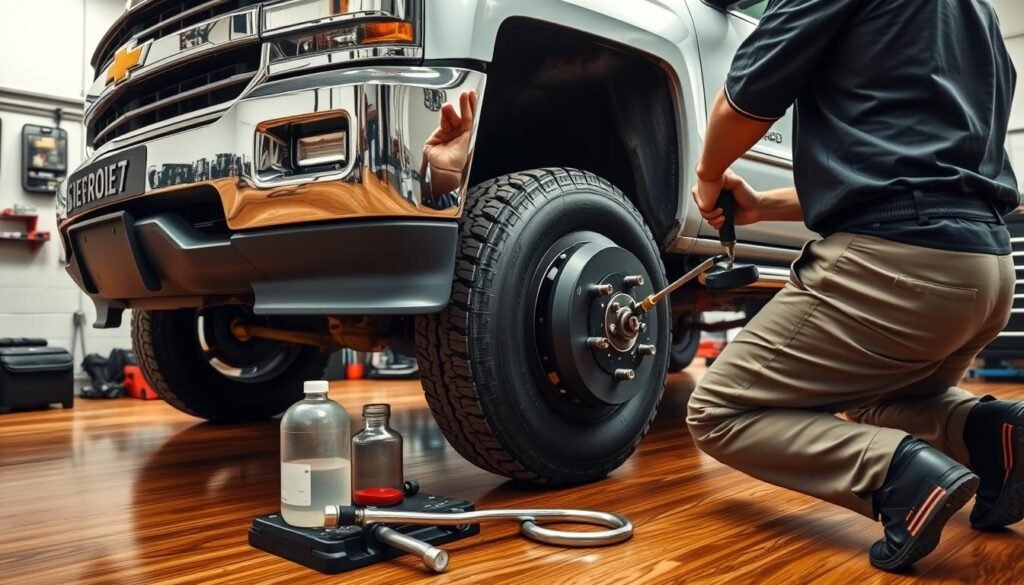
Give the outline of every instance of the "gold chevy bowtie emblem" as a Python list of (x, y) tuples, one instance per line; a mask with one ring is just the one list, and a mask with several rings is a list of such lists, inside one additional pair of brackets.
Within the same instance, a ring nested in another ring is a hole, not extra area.
[(106, 84), (112, 83), (119, 84), (127, 79), (129, 71), (139, 66), (142, 57), (144, 46), (139, 46), (132, 49), (122, 48), (115, 54), (113, 62), (107, 70)]

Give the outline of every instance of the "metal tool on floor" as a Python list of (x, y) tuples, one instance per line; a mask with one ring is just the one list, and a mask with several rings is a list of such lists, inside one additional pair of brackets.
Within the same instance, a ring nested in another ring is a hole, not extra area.
[[(386, 527), (387, 524), (410, 526), (472, 526), (491, 521), (515, 521), (520, 523), (520, 533), (526, 538), (545, 544), (567, 547), (594, 547), (614, 545), (632, 538), (633, 526), (629, 520), (618, 514), (587, 510), (559, 509), (501, 509), (458, 512), (417, 512), (394, 509), (350, 506), (326, 506), (324, 526), (333, 527), (356, 526), (370, 527), (374, 536), (397, 548), (419, 556), (426, 568), (442, 573), (447, 567), (450, 556), (443, 550)], [(560, 531), (542, 526), (543, 523), (584, 524), (604, 527), (608, 530), (581, 532)]]
[[(288, 525), (278, 513), (254, 517), (249, 529), (248, 540), (251, 546), (326, 574), (338, 574), (392, 559), (408, 552), (421, 559), (431, 571), (441, 572), (448, 566), (449, 554), (437, 546), (479, 534), (478, 524), (445, 525), (375, 524), (365, 526), (345, 526), (333, 528), (302, 528)], [(427, 512), (435, 514), (468, 512), (475, 509), (473, 503), (462, 499), (418, 493), (418, 484), (409, 481), (403, 501), (389, 509), (410, 512)]]
[[(327, 574), (345, 572), (409, 553), (419, 558), (431, 572), (443, 572), (449, 567), (450, 554), (438, 546), (479, 534), (481, 523), (500, 520), (517, 521), (524, 537), (545, 544), (567, 547), (598, 547), (621, 543), (632, 537), (632, 523), (622, 515), (588, 510), (528, 509), (476, 510), (471, 501), (419, 493), (417, 482), (406, 482), (406, 493), (403, 501), (393, 506), (381, 507), (326, 506), (324, 528), (301, 528), (287, 525), (278, 513), (256, 517), (250, 526), (248, 539), (251, 546)], [(559, 531), (543, 526), (548, 523), (588, 524), (607, 529), (584, 532)]]
[(756, 265), (735, 263), (735, 246), (736, 242), (735, 221), (735, 197), (731, 191), (722, 191), (717, 204), (724, 211), (725, 222), (720, 231), (720, 241), (726, 253), (709, 258), (660, 291), (650, 295), (635, 305), (628, 315), (623, 315), (623, 324), (627, 325), (635, 319), (637, 315), (651, 310), (672, 293), (691, 281), (705, 274), (705, 284), (710, 291), (719, 292), (740, 288), (757, 282), (760, 277)]

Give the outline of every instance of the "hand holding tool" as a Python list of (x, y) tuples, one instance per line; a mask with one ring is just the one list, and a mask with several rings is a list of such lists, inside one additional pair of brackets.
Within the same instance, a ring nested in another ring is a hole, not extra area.
[[(634, 313), (648, 312), (669, 295), (687, 283), (707, 272), (706, 285), (712, 292), (720, 292), (746, 286), (755, 282), (760, 278), (756, 266), (747, 264), (735, 265), (735, 246), (736, 242), (735, 219), (735, 198), (733, 192), (725, 190), (721, 192), (717, 205), (723, 210), (725, 222), (719, 231), (720, 241), (726, 253), (709, 258), (660, 291), (650, 295), (634, 307)], [(728, 262), (724, 268), (717, 265), (722, 261)]]
[(736, 203), (734, 193), (724, 189), (719, 196), (718, 205), (723, 211), (725, 221), (719, 232), (719, 239), (726, 252), (727, 263), (725, 267), (715, 267), (707, 272), (704, 282), (710, 292), (721, 292), (743, 287), (758, 281), (760, 277), (757, 267), (751, 264), (735, 264), (735, 250), (736, 240), (735, 211)]
[(723, 190), (720, 194), (717, 204), (723, 211), (724, 219), (724, 223), (719, 232), (720, 241), (727, 254), (728, 260), (728, 268), (732, 270), (735, 259), (735, 245), (736, 241), (735, 222), (735, 197), (732, 191)]

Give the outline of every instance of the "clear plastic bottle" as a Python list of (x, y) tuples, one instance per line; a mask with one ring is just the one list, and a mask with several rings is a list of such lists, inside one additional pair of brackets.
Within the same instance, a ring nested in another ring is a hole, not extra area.
[(342, 406), (328, 398), (328, 381), (307, 381), (304, 386), (305, 398), (289, 408), (281, 420), (281, 513), (285, 522), (296, 527), (323, 527), (325, 505), (351, 505), (351, 476), (350, 453), (351, 424), (348, 414)]
[(403, 464), (403, 440), (401, 434), (389, 427), (390, 404), (368, 404), (362, 409), (366, 427), (352, 438), (353, 489), (353, 501), (358, 505), (393, 505), (402, 502), (404, 489)]

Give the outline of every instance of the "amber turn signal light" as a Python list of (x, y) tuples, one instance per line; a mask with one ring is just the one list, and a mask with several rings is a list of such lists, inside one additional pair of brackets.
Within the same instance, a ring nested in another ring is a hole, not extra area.
[(387, 22), (371, 23), (362, 25), (362, 43), (367, 44), (390, 43), (411, 43), (415, 40), (413, 24), (410, 22), (401, 21), (399, 22)]

